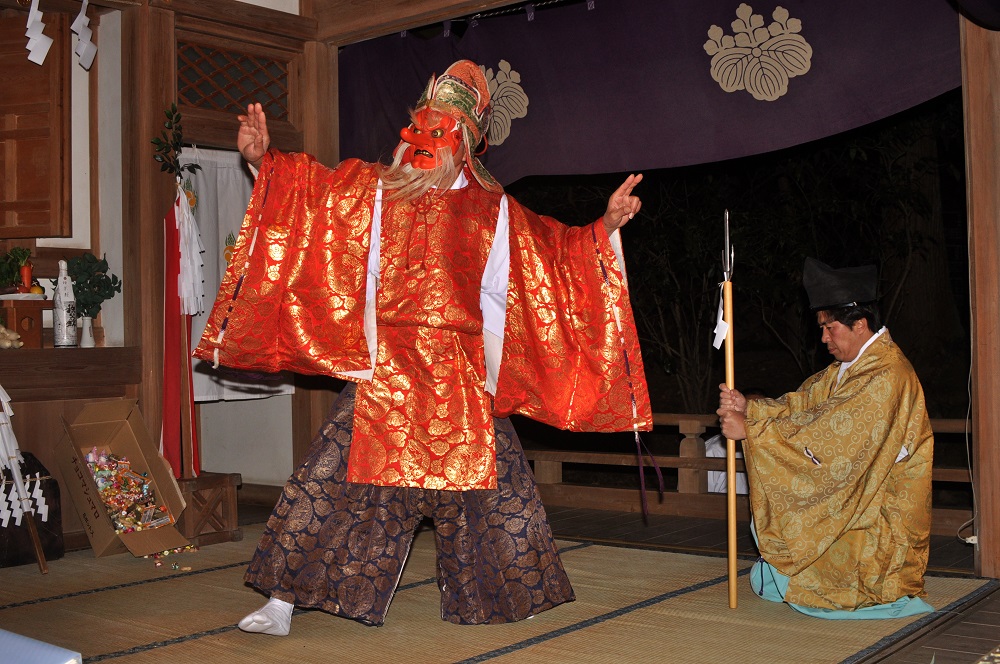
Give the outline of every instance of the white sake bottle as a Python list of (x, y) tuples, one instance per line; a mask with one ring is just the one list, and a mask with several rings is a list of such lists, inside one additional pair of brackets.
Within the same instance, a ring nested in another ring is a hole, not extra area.
[(73, 289), (73, 284), (67, 272), (67, 263), (64, 259), (58, 262), (59, 275), (56, 281), (53, 299), (53, 323), (54, 347), (77, 347), (76, 301)]

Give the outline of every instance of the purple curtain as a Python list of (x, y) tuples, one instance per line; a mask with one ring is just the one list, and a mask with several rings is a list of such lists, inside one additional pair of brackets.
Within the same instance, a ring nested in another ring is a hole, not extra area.
[[(947, 0), (781, 0), (789, 18), (776, 17), (794, 33), (796, 19), (802, 23), (798, 34), (811, 48), (808, 71), (788, 79), (787, 91), (773, 101), (760, 101), (744, 89), (726, 93), (712, 77), (712, 57), (705, 49), (711, 25), (718, 26), (724, 35), (734, 35), (738, 0), (596, 0), (594, 9), (575, 3), (535, 11), (532, 22), (523, 11), (480, 20), (461, 35), (422, 37), (407, 32), (345, 46), (340, 55), (341, 155), (369, 160), (383, 159), (399, 141), (398, 132), (431, 75), (466, 57), (501, 75), (507, 62), (527, 100), (527, 115), (511, 119), (506, 139), (490, 147), (483, 162), (501, 183), (508, 184), (526, 175), (579, 174), (644, 170), (718, 161), (780, 149), (842, 132), (900, 112), (961, 85), (958, 14)], [(775, 3), (749, 2), (766, 30), (774, 21)], [(802, 48), (792, 54), (792, 69), (803, 64)], [(771, 35), (756, 32), (754, 44)]]

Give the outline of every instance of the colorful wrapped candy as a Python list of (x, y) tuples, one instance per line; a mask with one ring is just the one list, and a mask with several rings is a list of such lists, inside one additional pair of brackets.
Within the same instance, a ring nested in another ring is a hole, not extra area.
[(100, 495), (117, 532), (122, 533), (159, 527), (174, 522), (165, 507), (156, 505), (153, 485), (147, 476), (133, 470), (128, 459), (105, 450), (94, 448), (86, 456), (86, 462), (93, 476)]

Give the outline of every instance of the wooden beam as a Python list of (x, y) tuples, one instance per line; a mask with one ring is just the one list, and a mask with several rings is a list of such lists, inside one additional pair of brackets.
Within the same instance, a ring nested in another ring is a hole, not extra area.
[[(46, 13), (79, 13), (82, 4), (82, 0), (39, 0), (39, 11)], [(143, 5), (142, 0), (90, 0), (89, 5), (98, 9), (115, 10), (123, 10)], [(24, 6), (17, 0), (0, 0), (0, 8), (7, 8), (28, 11), (28, 7)], [(94, 14), (92, 10), (89, 14)]]
[(1000, 117), (994, 90), (1000, 81), (1000, 34), (980, 27), (961, 16), (960, 22), (965, 130), (969, 240), (970, 285), (973, 349), (973, 426), (974, 482), (978, 511), (975, 527), (978, 543), (975, 550), (976, 572), (983, 576), (1000, 578), (1000, 411), (996, 407), (996, 399), (1000, 392), (1000, 247)]
[(208, 2), (201, 0), (150, 0), (150, 6), (168, 10), (175, 14), (179, 23), (190, 29), (196, 24), (181, 17), (192, 17), (205, 20), (201, 24), (211, 31), (220, 26), (230, 26), (247, 29), (265, 38), (269, 35), (289, 37), (299, 41), (316, 40), (317, 22), (315, 18), (302, 16), (234, 0), (212, 0)]
[(344, 45), (436, 23), (443, 20), (467, 16), (514, 4), (508, 0), (345, 0), (337, 2), (312, 2), (311, 6), (318, 22), (316, 39), (331, 44)]
[[(564, 483), (560, 484), (539, 484), (538, 488), (544, 505), (549, 508), (557, 506), (625, 512), (640, 512), (642, 508), (638, 489), (585, 486)], [(726, 494), (681, 494), (674, 492), (665, 492), (662, 501), (654, 490), (648, 492), (648, 513), (695, 518), (724, 519), (727, 511)], [(742, 495), (737, 497), (737, 509), (738, 521), (750, 523), (750, 508), (748, 498)]]
[(162, 415), (163, 360), (164, 261), (163, 220), (173, 202), (176, 192), (173, 179), (161, 171), (154, 159), (150, 139), (159, 134), (164, 122), (164, 111), (175, 101), (176, 57), (174, 46), (174, 18), (172, 12), (147, 6), (122, 11), (123, 224), (122, 239), (124, 252), (123, 281), (125, 345), (140, 347), (142, 357), (142, 378), (139, 390), (139, 405), (153, 439), (158, 439)]
[[(235, 150), (238, 127), (237, 113), (225, 114), (214, 111), (208, 111), (181, 104), (177, 108), (183, 115), (184, 135), (185, 142), (204, 147), (212, 147), (228, 150)], [(300, 152), (304, 150), (301, 132), (289, 123), (268, 118), (268, 124), (272, 147), (287, 152)]]
[(297, 54), (302, 51), (304, 40), (297, 36), (286, 36), (280, 33), (263, 32), (258, 29), (247, 28), (220, 23), (190, 15), (177, 15), (175, 24), (176, 28), (176, 38), (178, 43), (191, 42), (208, 45), (214, 49), (254, 55), (281, 61), (289, 58), (291, 54)]
[(15, 352), (6, 352), (0, 359), (0, 371), (11, 399), (18, 402), (63, 400), (126, 395), (129, 386), (139, 384), (141, 374), (141, 359), (139, 349), (132, 347), (115, 347), (111, 348), (74, 348), (54, 350), (50, 348), (31, 349), (23, 348)]
[[(533, 461), (569, 463), (602, 466), (627, 466), (638, 467), (639, 457), (634, 453), (592, 452), (557, 450), (524, 449), (526, 459)], [(653, 459), (660, 468), (669, 468), (724, 471), (726, 467), (726, 459), (721, 457), (691, 457), (667, 455), (654, 455)], [(737, 472), (746, 472), (743, 459), (737, 459)], [(644, 466), (651, 468), (652, 464), (648, 456), (643, 456), (642, 461)]]

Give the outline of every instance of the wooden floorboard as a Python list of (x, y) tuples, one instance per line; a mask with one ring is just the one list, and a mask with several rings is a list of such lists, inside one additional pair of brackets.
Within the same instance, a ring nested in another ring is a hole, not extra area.
[(936, 626), (919, 635), (918, 639), (900, 650), (868, 661), (889, 664), (928, 664), (933, 660), (933, 664), (970, 664), (978, 662), (986, 655), (1000, 647), (1000, 592), (996, 592), (965, 608), (952, 619)]

